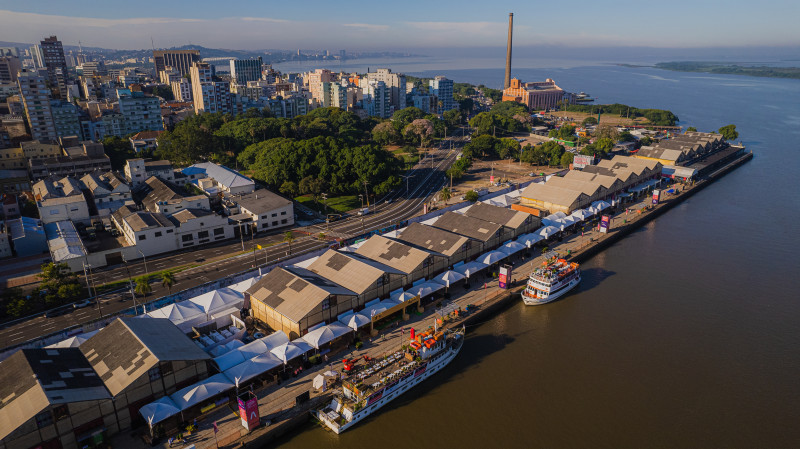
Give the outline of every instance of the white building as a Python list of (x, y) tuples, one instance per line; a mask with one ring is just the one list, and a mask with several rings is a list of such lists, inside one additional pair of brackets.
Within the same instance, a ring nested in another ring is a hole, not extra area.
[(171, 183), (165, 182), (156, 177), (150, 177), (145, 182), (147, 186), (145, 191), (147, 195), (141, 200), (147, 210), (154, 213), (162, 213), (166, 215), (170, 215), (186, 209), (197, 209), (210, 210), (210, 202), (208, 197), (202, 194), (196, 195), (189, 195), (180, 188)]
[(50, 103), (51, 92), (46, 85), (46, 77), (34, 71), (24, 70), (20, 72), (17, 80), (26, 115), (30, 128), (32, 139), (44, 142), (53, 142), (57, 140), (58, 136), (53, 119)]
[(182, 173), (191, 179), (193, 179), (192, 183), (208, 194), (212, 196), (222, 192), (225, 196), (232, 195), (240, 195), (250, 193), (255, 190), (255, 184), (253, 180), (227, 167), (216, 164), (212, 162), (205, 162), (192, 165), (182, 170)]
[(206, 210), (196, 209), (185, 209), (168, 217), (176, 228), (176, 243), (179, 248), (184, 248), (201, 245), (212, 242), (233, 238), (237, 224), (231, 222), (228, 217), (218, 215)]
[(436, 76), (435, 79), (429, 81), (429, 89), (432, 94), (436, 96), (441, 106), (438, 111), (441, 113), (456, 108), (456, 107), (453, 97), (453, 81), (443, 76)]
[(232, 113), (232, 101), (229, 83), (214, 80), (212, 70), (210, 65), (206, 63), (196, 62), (190, 69), (191, 82), (192, 86), (192, 96), (196, 115), (202, 112), (215, 112)]
[(192, 101), (192, 87), (190, 82), (185, 78), (181, 77), (180, 79), (172, 81), (170, 84), (172, 90), (173, 96), (176, 101), (185, 102)]
[(249, 216), (256, 229), (256, 232), (269, 231), (275, 229), (294, 225), (294, 214), (292, 201), (265, 189), (260, 189), (252, 193), (232, 198), (237, 205), (239, 214), (245, 214)]
[(175, 175), (170, 161), (163, 160), (155, 161), (146, 161), (143, 159), (128, 159), (124, 168), (125, 178), (133, 189), (143, 184), (149, 178), (154, 176), (164, 181), (175, 182)]
[(391, 69), (386, 68), (382, 68), (374, 72), (369, 72), (366, 76), (368, 81), (382, 81), (389, 91), (390, 102), (395, 111), (405, 108), (407, 100), (406, 95), (406, 78), (404, 74), (392, 73)]
[(128, 206), (124, 206), (112, 214), (112, 220), (124, 236), (129, 246), (134, 246), (146, 256), (178, 250), (174, 224), (163, 214), (144, 211), (137, 211)]
[(368, 81), (362, 89), (363, 95), (362, 103), (364, 108), (370, 116), (377, 116), (383, 118), (389, 118), (392, 114), (392, 110), (390, 100), (389, 91), (386, 86), (382, 81)]
[[(94, 203), (98, 211), (106, 210), (109, 212), (113, 212), (125, 205), (134, 205), (130, 188), (120, 176), (110, 171), (105, 173), (101, 172), (95, 172), (85, 175), (81, 180), (86, 189), (91, 193)], [(106, 215), (101, 212), (100, 215)]]
[(89, 209), (82, 192), (80, 182), (72, 178), (66, 177), (59, 179), (52, 177), (38, 181), (33, 187), (33, 193), (35, 197), (41, 220), (44, 224), (66, 220), (81, 222), (89, 221), (90, 217)]

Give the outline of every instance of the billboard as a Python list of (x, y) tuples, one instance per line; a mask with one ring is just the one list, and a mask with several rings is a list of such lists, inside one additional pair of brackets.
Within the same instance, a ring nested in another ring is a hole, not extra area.
[(239, 412), (243, 427), (249, 431), (260, 425), (260, 419), (257, 398), (252, 392), (247, 392), (250, 394), (243, 394), (238, 397)]
[(660, 197), (661, 191), (659, 190), (653, 190), (652, 204), (658, 204)]
[(601, 218), (599, 226), (600, 228), (600, 232), (604, 233), (608, 233), (607, 232), (610, 226), (610, 217), (604, 214)]
[(499, 274), (499, 288), (503, 289), (507, 289), (509, 286), (509, 282), (510, 268), (507, 264), (500, 267)]

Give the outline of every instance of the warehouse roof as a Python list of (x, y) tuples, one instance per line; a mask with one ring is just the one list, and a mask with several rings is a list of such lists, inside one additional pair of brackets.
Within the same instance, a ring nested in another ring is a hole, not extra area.
[(496, 235), (502, 226), (501, 225), (470, 217), (450, 211), (448, 211), (436, 220), (433, 226), (442, 229), (459, 234), (484, 242), (488, 241)]
[(358, 294), (362, 294), (374, 283), (386, 273), (400, 275), (405, 273), (356, 253), (346, 253), (333, 250), (328, 250), (307, 267), (308, 269)]
[(411, 223), (401, 234), (397, 240), (450, 257), (460, 250), (466, 243), (469, 239), (464, 236), (431, 226), (424, 225), (420, 223)]
[(483, 202), (478, 202), (468, 208), (464, 215), (470, 217), (516, 229), (522, 225), (530, 215), (526, 213), (503, 207), (491, 205)]
[(424, 261), (431, 256), (430, 252), (419, 249), (401, 242), (395, 241), (379, 235), (375, 235), (370, 238), (359, 247), (356, 252), (371, 259), (385, 264), (406, 274), (410, 274), (416, 269), (421, 266)]

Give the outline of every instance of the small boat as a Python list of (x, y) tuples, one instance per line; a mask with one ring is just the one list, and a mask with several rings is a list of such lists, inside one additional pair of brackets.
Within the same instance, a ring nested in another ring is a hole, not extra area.
[(542, 267), (536, 269), (530, 274), (526, 287), (521, 294), (523, 300), (526, 305), (538, 305), (547, 303), (555, 300), (565, 294), (579, 283), (581, 278), (579, 264), (572, 262), (568, 262), (564, 259), (558, 257), (558, 253), (551, 252), (545, 255), (545, 261)]

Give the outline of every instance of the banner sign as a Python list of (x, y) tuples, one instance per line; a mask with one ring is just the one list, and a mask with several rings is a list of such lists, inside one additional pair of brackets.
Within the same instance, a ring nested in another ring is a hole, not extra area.
[(500, 267), (499, 274), (499, 288), (503, 289), (507, 289), (508, 287), (509, 280), (508, 278), (510, 270), (508, 266), (506, 265)]
[(251, 393), (252, 397), (246, 399), (246, 400), (241, 397), (238, 398), (239, 412), (243, 426), (249, 431), (257, 427), (260, 423), (260, 419), (258, 407), (257, 397)]
[(608, 230), (610, 225), (610, 217), (604, 214), (601, 218), (599, 226), (600, 226), (600, 232), (605, 233), (607, 233)]
[(659, 190), (653, 190), (652, 204), (658, 204), (660, 197), (661, 191)]

